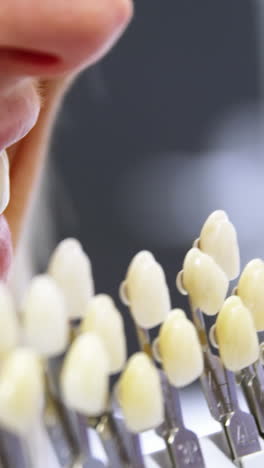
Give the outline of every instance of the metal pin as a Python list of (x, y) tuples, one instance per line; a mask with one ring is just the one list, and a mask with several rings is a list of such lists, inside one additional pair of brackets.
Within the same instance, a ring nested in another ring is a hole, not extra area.
[(140, 435), (129, 431), (126, 426), (123, 418), (117, 416), (121, 413), (120, 406), (118, 402), (117, 393), (117, 384), (113, 389), (111, 399), (111, 405), (113, 412), (115, 416), (115, 420), (116, 430), (120, 437), (122, 437), (123, 442), (126, 447), (129, 454), (130, 466), (136, 468), (146, 468), (145, 459), (142, 450), (140, 439)]
[(227, 370), (225, 370), (231, 406), (231, 411), (227, 416), (225, 422), (225, 430), (227, 435), (234, 459), (238, 460), (247, 455), (260, 451), (261, 449), (258, 437), (258, 430), (252, 415), (241, 410), (239, 406), (236, 389), (235, 377), (233, 373)]
[(264, 437), (264, 370), (262, 365), (260, 361), (257, 362), (241, 371), (238, 376), (239, 382), (242, 388), (247, 401), (249, 407), (251, 411), (254, 416), (260, 433)]
[(120, 468), (128, 468), (135, 465), (131, 464), (129, 454), (121, 438), (114, 418), (111, 411), (104, 413), (101, 417), (95, 418), (87, 418), (88, 424), (89, 426), (94, 428), (99, 436), (108, 458), (109, 464), (111, 467)]
[(4, 468), (33, 468), (34, 466), (33, 462), (31, 459), (30, 452), (27, 445), (26, 441), (21, 437), (4, 429), (0, 428), (0, 445), (1, 461)]
[(73, 467), (75, 462), (78, 457), (78, 448), (70, 431), (69, 425), (58, 402), (47, 391), (46, 398), (46, 402), (43, 414), (43, 422), (49, 438), (54, 450), (59, 463), (62, 468), (69, 468)]
[(171, 428), (167, 436), (167, 447), (175, 467), (180, 468), (186, 466), (196, 468), (205, 468), (205, 464), (197, 435), (185, 427), (182, 412), (179, 395), (179, 391), (174, 387), (169, 384), (165, 375), (162, 371), (161, 373), (160, 373), (163, 386), (163, 392), (166, 403), (166, 418), (169, 422)]

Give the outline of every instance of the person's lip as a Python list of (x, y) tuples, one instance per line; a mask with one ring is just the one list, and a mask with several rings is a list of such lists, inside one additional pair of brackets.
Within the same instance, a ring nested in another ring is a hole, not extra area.
[(11, 234), (8, 223), (4, 215), (0, 215), (0, 281), (7, 281), (11, 265), (13, 256), (12, 242), (11, 238)]
[(1, 89), (0, 93), (0, 152), (24, 137), (33, 127), (37, 121), (40, 109), (40, 101), (34, 86), (28, 84), (19, 87), (10, 94), (1, 96)]

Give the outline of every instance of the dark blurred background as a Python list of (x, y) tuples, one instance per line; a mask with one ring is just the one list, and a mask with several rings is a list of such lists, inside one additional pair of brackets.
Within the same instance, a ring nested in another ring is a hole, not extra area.
[[(173, 306), (186, 306), (185, 300), (175, 290), (176, 273), (181, 267), (184, 256), (210, 212), (220, 208), (227, 211), (238, 230), (243, 264), (254, 256), (264, 257), (264, 224), (262, 215), (264, 195), (264, 164), (261, 139), (261, 3), (244, 0), (199, 1), (195, 0), (135, 0), (135, 18), (123, 38), (108, 56), (98, 65), (82, 74), (67, 97), (54, 136), (52, 154), (56, 175), (56, 199), (57, 241), (69, 236), (79, 237), (92, 261), (97, 292), (110, 293), (118, 302), (118, 286), (125, 273), (132, 256), (141, 249), (150, 249), (164, 267), (171, 292)], [(130, 340), (130, 352), (133, 348), (131, 324), (128, 320), (127, 329)]]

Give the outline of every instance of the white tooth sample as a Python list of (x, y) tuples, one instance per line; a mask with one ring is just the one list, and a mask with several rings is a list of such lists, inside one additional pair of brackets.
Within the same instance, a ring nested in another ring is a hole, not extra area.
[(199, 377), (200, 377), (203, 371), (203, 356), (201, 347), (197, 333), (194, 324), (188, 319), (176, 310), (171, 312), (161, 328), (159, 334), (159, 351), (164, 370), (171, 384), (177, 387), (183, 387), (190, 384)]
[(21, 312), (26, 343), (31, 346), (41, 354), (46, 357), (53, 357), (64, 352), (68, 344), (69, 336), (69, 324), (65, 299), (63, 293), (52, 278), (47, 275), (39, 275), (34, 278), (31, 283), (24, 299)]
[(242, 273), (239, 280), (236, 293), (242, 300), (245, 305), (250, 311), (252, 315), (256, 329), (260, 331), (264, 330), (264, 262), (260, 259), (253, 259), (247, 264)]
[(127, 355), (125, 333), (123, 319), (120, 313), (117, 309), (111, 297), (104, 294), (100, 294), (93, 297), (86, 307), (85, 315), (80, 328), (81, 333), (92, 331), (98, 334), (101, 338), (106, 348), (109, 357), (110, 365), (110, 372), (113, 374), (121, 371), (125, 364)]
[(78, 336), (73, 343), (68, 353), (64, 362), (61, 374), (61, 384), (62, 394), (67, 407), (85, 414), (88, 416), (97, 416), (101, 414), (105, 411), (107, 404), (109, 381), (109, 372), (110, 368), (109, 359), (104, 345), (100, 337), (96, 333), (88, 332)]
[(216, 336), (221, 358), (226, 368), (234, 372), (237, 372), (246, 367), (254, 363), (259, 358), (259, 348), (257, 335), (252, 317), (250, 312), (244, 305), (240, 298), (236, 296), (230, 296), (225, 302), (216, 320)]
[(228, 218), (225, 212), (221, 210), (219, 210), (212, 213), (207, 219), (200, 233), (199, 248), (204, 252), (213, 257), (216, 262), (223, 270), (226, 274), (229, 280), (235, 279), (239, 275), (240, 267), (240, 255), (236, 231), (233, 225)]
[(9, 160), (6, 152), (5, 150), (0, 153), (0, 214), (2, 214), (8, 205), (10, 198), (10, 185), (9, 164)]
[(172, 309), (168, 316), (166, 320), (168, 320), (172, 318), (173, 316), (176, 320), (177, 317), (177, 319), (184, 318), (186, 319), (187, 318), (186, 314), (184, 310), (179, 308), (174, 308), (176, 309)]
[(129, 266), (125, 281), (126, 292), (133, 318), (138, 325), (144, 328), (152, 328), (162, 323), (167, 316), (170, 310), (170, 299), (169, 292), (164, 272), (162, 268), (151, 253), (147, 251), (142, 251), (134, 257)]
[(77, 319), (83, 317), (86, 304), (94, 294), (94, 286), (90, 260), (83, 250), (81, 245), (77, 240), (69, 238), (61, 242), (55, 250), (51, 258), (48, 269), (48, 273), (53, 277), (65, 295), (67, 303), (69, 316), (70, 319)]
[(4, 357), (6, 353), (10, 351), (18, 345), (20, 334), (19, 325), (14, 303), (12, 296), (7, 287), (4, 283), (0, 283), (0, 357)]
[(33, 426), (41, 414), (43, 408), (44, 396), (44, 383), (43, 370), (40, 359), (33, 350), (25, 348), (17, 348), (9, 354), (2, 366), (0, 376), (0, 425), (12, 432), (23, 435), (27, 433), (31, 426)]
[(183, 286), (189, 295), (193, 309), (201, 309), (206, 315), (215, 315), (221, 308), (227, 293), (229, 284), (227, 276), (223, 271), (210, 256), (202, 252), (196, 248), (191, 248), (185, 257), (183, 267), (183, 274), (182, 278), (183, 282)]
[(164, 421), (164, 412), (162, 392), (159, 375), (158, 371), (149, 358), (145, 353), (136, 353), (129, 359), (126, 367), (120, 378), (118, 385), (118, 395), (119, 403), (123, 412), (127, 427), (131, 431), (135, 433), (141, 432), (158, 426)]

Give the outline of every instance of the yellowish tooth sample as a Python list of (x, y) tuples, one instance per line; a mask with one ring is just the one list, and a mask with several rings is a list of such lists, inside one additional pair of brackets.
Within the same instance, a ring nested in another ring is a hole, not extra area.
[(237, 372), (246, 367), (254, 363), (259, 358), (259, 348), (257, 335), (252, 317), (249, 310), (244, 305), (239, 297), (235, 296), (230, 296), (225, 302), (216, 320), (216, 336), (219, 348), (221, 358), (226, 368), (232, 371)]
[(15, 348), (18, 344), (19, 339), (20, 335), (18, 319), (16, 313), (14, 302), (10, 292), (7, 287), (4, 283), (0, 283), (0, 359), (4, 357), (6, 353)]
[(84, 318), (80, 328), (81, 333), (91, 331), (97, 333), (101, 338), (106, 348), (109, 357), (111, 374), (121, 371), (126, 361), (126, 343), (124, 325), (122, 317), (120, 313), (117, 309), (111, 297), (104, 294), (100, 294), (93, 297), (86, 307)]
[(196, 248), (191, 248), (185, 256), (183, 267), (183, 274), (182, 276), (183, 286), (188, 293), (193, 307), (195, 309), (201, 309), (206, 315), (215, 315), (220, 309), (223, 303), (227, 293), (229, 284), (227, 276), (211, 257), (200, 250)]
[(87, 332), (77, 337), (73, 343), (66, 357), (61, 374), (61, 387), (64, 400), (67, 406), (88, 416), (97, 416), (101, 414), (105, 411), (107, 405), (110, 365), (106, 349), (101, 339), (95, 333)]
[(162, 323), (167, 316), (170, 310), (170, 301), (169, 292), (164, 272), (162, 268), (151, 253), (147, 251), (140, 251), (133, 259), (129, 266), (125, 281), (125, 286), (127, 298), (130, 306), (131, 312), (136, 323), (143, 328), (152, 328)]
[(22, 305), (22, 315), (23, 325), (26, 342), (41, 354), (47, 357), (52, 357), (60, 354), (64, 352), (68, 344), (69, 336), (69, 324), (65, 299), (63, 293), (52, 278), (47, 275), (39, 275), (33, 279), (27, 292)]
[(30, 428), (37, 420), (40, 416), (43, 408), (44, 394), (44, 386), (43, 371), (40, 359), (33, 350), (25, 348), (17, 348), (9, 354), (3, 364), (0, 375), (0, 425), (12, 432), (20, 434), (26, 434)]
[(55, 250), (51, 258), (48, 269), (48, 273), (53, 277), (63, 292), (67, 301), (69, 317), (71, 319), (77, 319), (83, 317), (86, 304), (94, 294), (94, 287), (90, 260), (83, 250), (81, 245), (77, 240), (69, 238), (61, 242)]
[(0, 214), (2, 214), (5, 210), (9, 203), (10, 197), (10, 184), (9, 165), (9, 161), (8, 156), (5, 150), (0, 153)]
[(242, 300), (246, 307), (250, 310), (257, 330), (260, 331), (264, 330), (264, 262), (260, 259), (253, 259), (247, 264), (242, 273), (239, 280), (237, 288), (237, 294)]
[(123, 412), (127, 427), (131, 431), (135, 433), (144, 431), (158, 426), (163, 422), (164, 414), (162, 391), (158, 372), (148, 356), (144, 353), (136, 353), (129, 359), (126, 367), (118, 383), (118, 399)]
[(192, 322), (176, 310), (171, 312), (166, 320), (161, 327), (159, 335), (159, 350), (164, 370), (171, 384), (177, 387), (183, 387), (190, 384), (198, 378), (203, 373), (203, 356), (201, 347), (196, 330)]
[(236, 231), (233, 225), (228, 218), (225, 212), (221, 210), (219, 210), (212, 213), (207, 219), (200, 233), (199, 248), (204, 252), (213, 257), (216, 262), (223, 270), (226, 274), (229, 280), (236, 278), (239, 274), (240, 268), (240, 255)]

